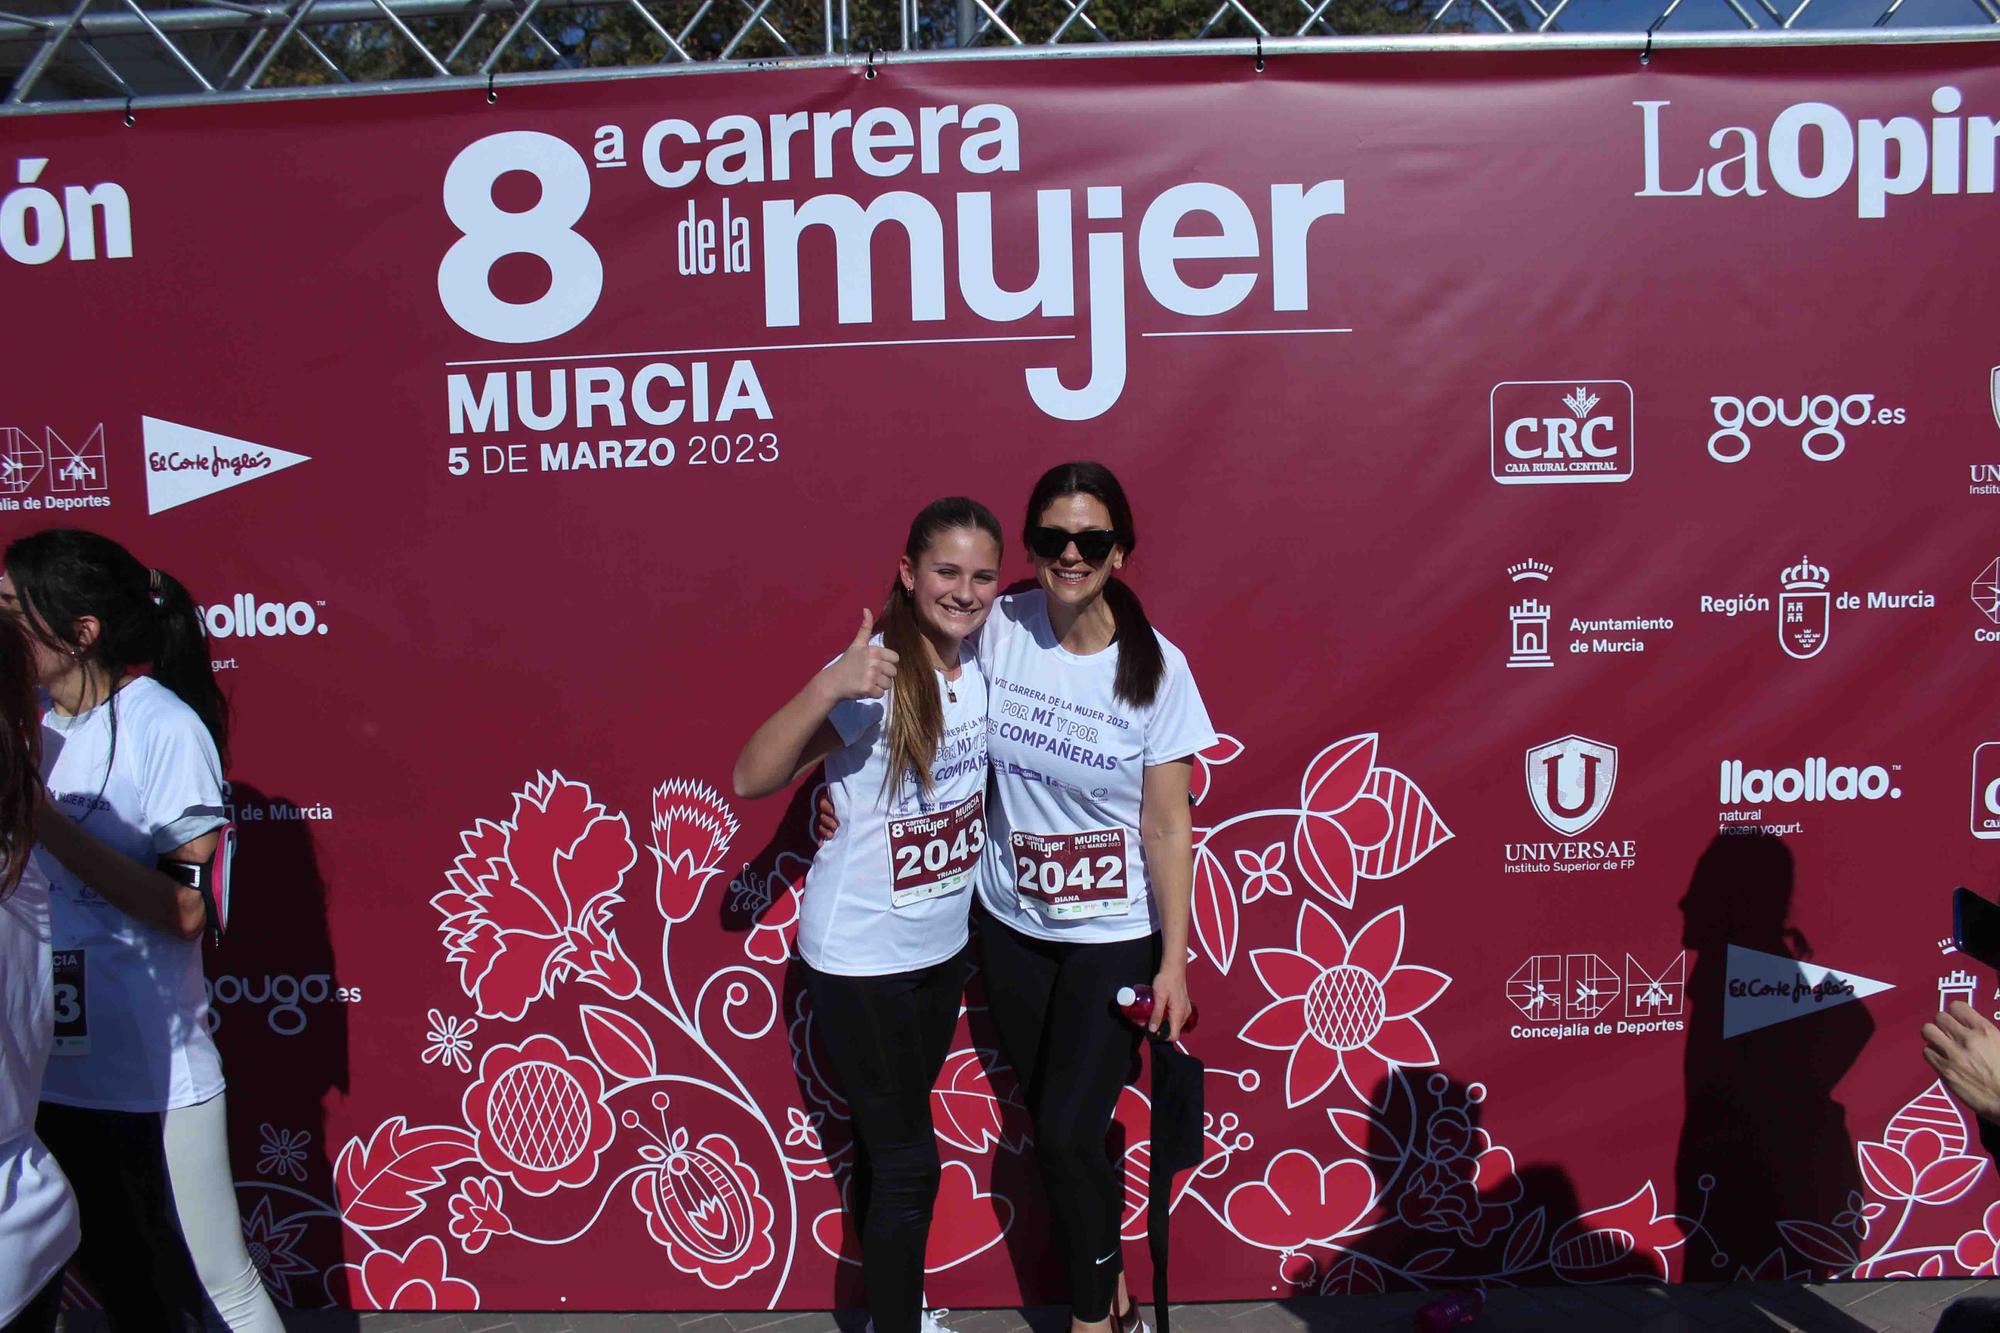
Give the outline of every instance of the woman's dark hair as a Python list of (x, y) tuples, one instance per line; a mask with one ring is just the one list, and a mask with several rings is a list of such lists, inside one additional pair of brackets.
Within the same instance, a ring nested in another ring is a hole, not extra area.
[(42, 786), (39, 769), (40, 725), (35, 695), (36, 675), (29, 641), (21, 626), (10, 617), (0, 616), (0, 900), (12, 893), (22, 874), (33, 844), (34, 819)]
[[(925, 645), (911, 594), (903, 587), (899, 573), (877, 622), (885, 646), (899, 656), (904, 682), (922, 682), (918, 688), (892, 688), (889, 708), (887, 781), (893, 785), (906, 771), (916, 777), (926, 796), (933, 790), (931, 770), (943, 732), (942, 705), (923, 665), (927, 661)], [(975, 499), (953, 496), (933, 501), (917, 514), (910, 527), (904, 553), (913, 566), (942, 534), (955, 529), (974, 528), (992, 537), (997, 551), (1005, 548), (999, 519)]]
[[(53, 529), (16, 540), (5, 548), (5, 566), (20, 599), (29, 632), (57, 651), (97, 663), (116, 680), (140, 665), (196, 712), (226, 760), (229, 707), (214, 678), (203, 619), (182, 583), (163, 572), (146, 567), (119, 544), (96, 533), (77, 529)], [(97, 618), (101, 632), (87, 648), (77, 639), (76, 621), (85, 616)]]
[[(1114, 576), (1107, 580), (1103, 596), (1113, 615), (1119, 658), (1115, 680), (1115, 695), (1135, 707), (1148, 707), (1155, 699), (1166, 668), (1159, 642), (1140, 601), (1128, 585)], [(1041, 516), (1050, 504), (1069, 495), (1088, 495), (1100, 501), (1109, 513), (1118, 544), (1129, 556), (1137, 547), (1136, 529), (1131, 508), (1120, 483), (1108, 468), (1091, 460), (1063, 463), (1044, 473), (1031, 490), (1023, 532), (1041, 525)]]

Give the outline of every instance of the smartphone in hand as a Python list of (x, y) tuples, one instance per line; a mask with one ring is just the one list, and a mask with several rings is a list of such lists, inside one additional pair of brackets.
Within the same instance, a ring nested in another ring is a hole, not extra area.
[(1953, 897), (1953, 942), (1960, 952), (1985, 965), (2000, 968), (2000, 906), (1962, 886), (1955, 890)]

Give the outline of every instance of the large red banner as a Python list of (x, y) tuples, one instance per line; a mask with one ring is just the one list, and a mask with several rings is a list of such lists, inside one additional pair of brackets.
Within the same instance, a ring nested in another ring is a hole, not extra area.
[[(1133, 492), (1142, 540), (1128, 569), (1160, 628), (1185, 649), (1223, 740), (1197, 764), (1193, 983), (1209, 1109), (1206, 1161), (1176, 1186), (1177, 1295), (1207, 1299), (1468, 1284), (1993, 1273), (2000, 1193), (1969, 1123), (1917, 1056), (1916, 1025), (1951, 996), (1994, 1009), (1993, 980), (1946, 941), (1953, 885), (1993, 890), (1999, 822), (2000, 326), (1992, 251), (2000, 77), (1982, 46), (1689, 51), (1135, 58), (765, 70), (484, 90), (12, 119), (0, 236), (10, 339), (2, 508), (10, 535), (58, 522), (104, 529), (196, 590), (238, 718), (232, 797), (243, 834), (235, 931), (209, 958), (245, 1224), (268, 1281), (290, 1303), (573, 1308), (819, 1306), (854, 1300), (849, 1121), (790, 957), (808, 843), (805, 796), (750, 806), (725, 794), (734, 752), (884, 593), (908, 516), (935, 495), (970, 492), (1015, 522), (1033, 477), (1064, 458), (1104, 459)], [(949, 1306), (1060, 1299), (1027, 1120), (975, 983), (932, 1109), (945, 1162), (928, 1294)], [(1149, 1104), (1130, 1088), (1107, 1146), (1128, 1170), (1128, 1237), (1142, 1230)]]

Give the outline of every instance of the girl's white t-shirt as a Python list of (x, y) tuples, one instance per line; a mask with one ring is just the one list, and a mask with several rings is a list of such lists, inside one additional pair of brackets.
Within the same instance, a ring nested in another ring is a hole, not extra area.
[[(97, 894), (44, 850), (35, 854), (52, 887), (54, 980), (74, 1001), (59, 1015), (42, 1100), (63, 1105), (127, 1111), (158, 1111), (198, 1104), (223, 1091), (221, 1064), (209, 1032), (200, 943), (143, 924)], [(168, 689), (147, 677), (137, 677), (93, 709), (67, 718), (48, 708), (43, 714), (44, 780), (56, 807), (98, 840), (143, 866), (226, 823), (218, 752), (197, 714)]]
[[(798, 937), (799, 955), (817, 971), (846, 976), (874, 976), (919, 969), (947, 960), (966, 944), (971, 890), (986, 839), (986, 681), (971, 653), (966, 653), (956, 681), (933, 672), (942, 707), (943, 733), (931, 770), (933, 789), (927, 796), (907, 771), (891, 789), (887, 783), (889, 695), (877, 700), (843, 700), (828, 716), (844, 745), (827, 758), (824, 772), (840, 827), (816, 850), (803, 890)], [(923, 677), (903, 672), (913, 682)]]
[(78, 1247), (78, 1212), (67, 1180), (33, 1130), (36, 1103), (53, 1035), (54, 996), (51, 975), (51, 936), (49, 884), (31, 857), (15, 890), (0, 902), (0, 1327), (11, 1321), (58, 1271)]
[(989, 850), (979, 874), (981, 903), (1000, 921), (1026, 934), (1053, 940), (1096, 942), (1138, 939), (1160, 928), (1138, 830), (1145, 767), (1192, 756), (1217, 740), (1183, 653), (1157, 631), (1165, 669), (1153, 703), (1140, 709), (1116, 697), (1119, 644), (1085, 657), (1063, 650), (1051, 629), (1042, 589), (999, 598), (979, 636), (979, 659), (989, 685), (988, 752), (996, 797), (989, 821)]

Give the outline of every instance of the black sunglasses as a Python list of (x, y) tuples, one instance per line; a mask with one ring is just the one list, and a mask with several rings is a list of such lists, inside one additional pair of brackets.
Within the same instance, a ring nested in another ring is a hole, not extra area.
[(1067, 547), (1073, 542), (1080, 557), (1091, 564), (1102, 562), (1119, 542), (1118, 534), (1113, 531), (1098, 529), (1073, 532), (1053, 526), (1036, 526), (1027, 531), (1027, 544), (1036, 556), (1050, 560), (1059, 559)]

